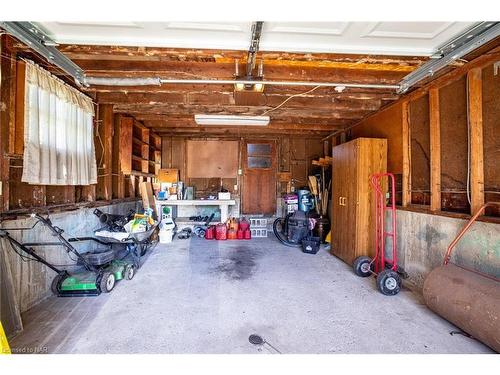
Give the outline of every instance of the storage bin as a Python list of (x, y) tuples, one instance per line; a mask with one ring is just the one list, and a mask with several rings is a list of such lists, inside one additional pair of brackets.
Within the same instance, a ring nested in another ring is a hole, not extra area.
[(159, 233), (159, 242), (163, 244), (164, 243), (170, 243), (172, 242), (173, 232), (172, 230), (160, 230)]

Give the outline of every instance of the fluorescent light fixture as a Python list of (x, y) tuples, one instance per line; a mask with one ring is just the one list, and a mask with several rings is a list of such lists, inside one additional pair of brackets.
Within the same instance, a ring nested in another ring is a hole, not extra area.
[(269, 124), (270, 118), (269, 116), (247, 116), (225, 115), (212, 115), (198, 114), (194, 116), (195, 118), (195, 122), (199, 125), (231, 126), (266, 126)]
[(236, 91), (242, 91), (246, 88), (243, 86), (246, 86), (242, 83), (236, 83), (235, 86)]
[(254, 91), (259, 92), (263, 92), (264, 88), (264, 85), (261, 83), (256, 83), (255, 85), (254, 83), (253, 89), (254, 87)]

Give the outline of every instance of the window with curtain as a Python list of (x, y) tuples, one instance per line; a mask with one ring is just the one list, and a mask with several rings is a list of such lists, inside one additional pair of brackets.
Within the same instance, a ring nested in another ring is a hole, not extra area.
[(94, 108), (91, 99), (79, 92), (45, 70), (31, 62), (27, 62), (25, 84), (24, 157), (22, 181), (30, 184), (51, 185), (88, 185), (97, 183), (97, 171), (93, 138), (93, 124)]

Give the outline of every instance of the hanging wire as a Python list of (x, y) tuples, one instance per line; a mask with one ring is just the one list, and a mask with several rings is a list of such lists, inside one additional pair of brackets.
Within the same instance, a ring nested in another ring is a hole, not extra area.
[(294, 98), (294, 97), (298, 97), (306, 95), (313, 92), (314, 91), (320, 87), (322, 86), (318, 85), (307, 91), (302, 93), (294, 94), (290, 96), (286, 99), (280, 104), (279, 105), (264, 112), (261, 116), (263, 116), (267, 114), (280, 108), (290, 100)]

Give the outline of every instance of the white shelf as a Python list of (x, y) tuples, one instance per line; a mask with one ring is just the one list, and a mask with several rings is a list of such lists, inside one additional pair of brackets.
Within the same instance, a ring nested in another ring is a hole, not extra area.
[(228, 206), (237, 204), (235, 200), (156, 200), (156, 205), (189, 206), (219, 206), (224, 205)]

